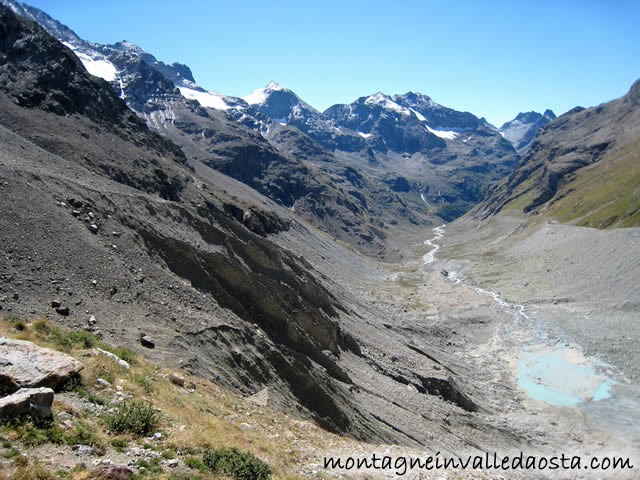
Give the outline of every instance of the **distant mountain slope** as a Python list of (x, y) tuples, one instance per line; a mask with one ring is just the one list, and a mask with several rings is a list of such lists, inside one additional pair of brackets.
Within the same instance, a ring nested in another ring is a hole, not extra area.
[(577, 107), (551, 122), (541, 129), (531, 145), (529, 152), (518, 164), (510, 176), (497, 186), (487, 200), (477, 207), (476, 212), (485, 217), (509, 210), (580, 225), (602, 228), (636, 226), (640, 225), (640, 81), (636, 81), (627, 94), (622, 98), (588, 109)]
[(510, 142), (504, 139), (495, 128), (470, 113), (456, 111), (438, 104), (425, 95), (413, 93), (389, 96), (382, 93), (360, 98), (348, 105), (335, 105), (321, 113), (309, 106), (291, 91), (273, 82), (243, 99), (251, 104), (245, 109), (239, 107), (230, 111), (242, 112), (237, 120), (261, 119), (263, 134), (278, 146), (283, 142), (274, 134), (280, 126), (295, 127), (306, 134), (340, 161), (372, 175), (383, 182), (393, 185), (399, 177), (417, 199), (419, 194), (431, 212), (449, 221), (461, 214), (482, 198), (488, 184), (506, 175), (519, 158)]
[[(289, 91), (274, 84), (247, 97), (248, 101), (204, 90), (196, 85), (188, 67), (175, 63), (168, 66), (132, 43), (120, 42), (113, 45), (100, 45), (80, 39), (75, 33), (40, 10), (9, 0), (2, 0), (14, 11), (43, 25), (76, 54), (88, 72), (108, 81), (113, 91), (152, 128), (184, 149), (191, 166), (204, 175), (207, 168), (214, 169), (243, 182), (295, 212), (335, 238), (345, 241), (364, 254), (391, 259), (398, 258), (397, 249), (389, 241), (393, 236), (383, 231), (396, 221), (409, 226), (425, 222), (425, 208), (418, 196), (411, 207), (385, 184), (363, 179), (355, 185), (342, 173), (347, 171), (346, 166), (337, 164), (330, 154), (316, 145), (313, 155), (299, 156), (296, 149), (282, 148), (277, 141), (270, 145), (269, 137), (280, 125), (269, 116), (277, 117), (284, 105), (306, 118), (315, 111)], [(303, 132), (290, 132), (295, 137), (304, 137)], [(314, 144), (307, 138), (306, 144)]]
[[(72, 31), (39, 10), (11, 0), (2, 0), (16, 12), (40, 23), (73, 50), (89, 72), (109, 82), (116, 93), (153, 128), (188, 150), (191, 159), (209, 157), (208, 166), (228, 173), (287, 206), (295, 206), (297, 212), (333, 236), (349, 243), (364, 253), (391, 258), (394, 247), (387, 245), (392, 233), (383, 231), (388, 224), (398, 223), (410, 227), (419, 223), (449, 221), (464, 213), (483, 197), (489, 184), (503, 177), (519, 158), (512, 145), (501, 137), (495, 127), (467, 112), (458, 112), (435, 103), (427, 96), (411, 93), (391, 97), (380, 93), (359, 99), (351, 105), (337, 105), (321, 113), (302, 100), (292, 91), (273, 82), (243, 98), (230, 97), (215, 91), (207, 91), (197, 85), (188, 67), (177, 63), (167, 65), (130, 42), (102, 45), (82, 40)], [(262, 141), (233, 126), (235, 122), (257, 132), (275, 148), (261, 169), (244, 173), (228, 161), (238, 149), (218, 148), (220, 138), (227, 138), (235, 129), (258, 153), (270, 148)], [(317, 181), (300, 188), (302, 179), (299, 175), (290, 182), (279, 178), (287, 172), (315, 171)], [(366, 181), (356, 188), (341, 172), (356, 168)], [(200, 104), (200, 122), (192, 115), (187, 119), (180, 118), (181, 112), (195, 111), (189, 102)], [(356, 203), (331, 186), (332, 181), (359, 197)], [(367, 212), (357, 212), (363, 197), (367, 203)], [(205, 117), (217, 117), (215, 128)], [(375, 223), (368, 220), (369, 215), (379, 218)], [(214, 160), (221, 156), (227, 157), (223, 163)], [(209, 135), (219, 127), (221, 135)], [(333, 197), (339, 201), (327, 203), (325, 199)], [(325, 185), (318, 191), (318, 182)], [(347, 220), (334, 220), (342, 216)]]
[(520, 113), (512, 120), (502, 125), (500, 131), (504, 137), (511, 142), (520, 154), (525, 154), (539, 129), (557, 117), (552, 111), (548, 109), (542, 114), (533, 111), (524, 113)]

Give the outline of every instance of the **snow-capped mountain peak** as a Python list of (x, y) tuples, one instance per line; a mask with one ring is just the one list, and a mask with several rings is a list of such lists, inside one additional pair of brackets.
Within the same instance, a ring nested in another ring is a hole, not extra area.
[(290, 90), (280, 85), (274, 81), (270, 81), (264, 88), (260, 88), (255, 90), (248, 95), (241, 98), (244, 100), (250, 105), (263, 104), (267, 101), (271, 93), (280, 91), (292, 93)]
[(555, 114), (551, 110), (547, 109), (543, 114), (533, 111), (519, 113), (514, 119), (506, 123), (500, 128), (500, 132), (506, 140), (507, 138), (521, 154), (525, 153), (533, 140), (538, 130), (545, 125), (556, 118)]

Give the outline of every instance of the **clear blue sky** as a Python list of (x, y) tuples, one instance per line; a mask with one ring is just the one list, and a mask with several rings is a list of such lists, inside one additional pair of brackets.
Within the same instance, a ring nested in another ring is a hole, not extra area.
[(640, 75), (640, 1), (627, 0), (535, 1), (390, 1), (362, 0), (277, 1), (209, 1), (183, 0), (172, 2), (143, 0), (91, 2), (74, 0), (32, 0), (25, 2), (47, 12), (87, 40), (110, 44), (126, 38), (168, 63), (177, 61), (190, 66), (199, 85), (235, 96), (243, 96), (273, 80), (289, 88), (320, 111), (336, 103), (350, 103), (358, 97), (381, 91), (390, 94), (412, 91), (427, 94), (442, 105), (484, 116), (497, 127), (521, 111), (553, 109), (558, 115), (578, 105), (588, 107), (622, 96)]

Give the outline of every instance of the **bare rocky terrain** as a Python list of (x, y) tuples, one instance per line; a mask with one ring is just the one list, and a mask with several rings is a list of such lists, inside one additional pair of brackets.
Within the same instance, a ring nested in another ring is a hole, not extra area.
[[(544, 202), (555, 169), (539, 159), (549, 137), (539, 136), (512, 176), (493, 189), (493, 196), (469, 215), (445, 227), (440, 239), (429, 220), (391, 222), (403, 198), (392, 195), (383, 228), (361, 245), (353, 240), (376, 228), (375, 212), (386, 209), (379, 200), (392, 192), (344, 165), (322, 170), (283, 155), (261, 138), (210, 110), (203, 113), (194, 104), (180, 112), (184, 128), (166, 127), (162, 138), (126, 106), (107, 82), (89, 75), (75, 55), (37, 25), (0, 6), (0, 255), (0, 315), (15, 314), (32, 322), (42, 317), (73, 330), (89, 330), (111, 344), (130, 347), (159, 367), (180, 369), (253, 400), (352, 439), (321, 447), (321, 452), (369, 452), (381, 446), (396, 453), (425, 452), (451, 456), (489, 452), (543, 454), (625, 454), (635, 459), (639, 449), (637, 430), (638, 332), (639, 297), (635, 284), (640, 272), (638, 228), (601, 231), (547, 221)], [(597, 371), (607, 377), (610, 396), (599, 401), (594, 394), (580, 405), (550, 405), (529, 395), (519, 378), (524, 349), (537, 341), (538, 330), (588, 364), (594, 356), (608, 363)], [(506, 215), (512, 192), (504, 185), (524, 185), (537, 196), (530, 217)], [(288, 168), (301, 188), (319, 188), (319, 205), (303, 195), (284, 201), (273, 192), (292, 193), (269, 179), (285, 182)], [(213, 135), (198, 143), (192, 136), (175, 143), (191, 123), (199, 128), (206, 124)], [(596, 164), (602, 157), (575, 160), (568, 149), (556, 149), (572, 158), (571, 169), (561, 171), (571, 180), (578, 166)], [(380, 263), (374, 237), (401, 263)], [(360, 183), (370, 207), (364, 207), (346, 184)], [(548, 124), (542, 136), (577, 120), (570, 116)], [(637, 118), (620, 114), (617, 103), (602, 110), (615, 118)], [(245, 164), (259, 169), (246, 179), (242, 170), (225, 176)], [(310, 456), (305, 476), (317, 475), (317, 460)], [(553, 472), (548, 478), (581, 478), (570, 472)], [(527, 183), (526, 172), (537, 171), (539, 183)], [(210, 166), (202, 155), (215, 146)], [(626, 99), (635, 106), (637, 85)], [(348, 238), (333, 233), (349, 225)], [(565, 185), (558, 180), (549, 200)], [(522, 477), (539, 478), (538, 472), (522, 472)], [(515, 158), (509, 147), (505, 166)], [(325, 215), (325, 223), (309, 223)], [(354, 211), (347, 201), (361, 204)]]

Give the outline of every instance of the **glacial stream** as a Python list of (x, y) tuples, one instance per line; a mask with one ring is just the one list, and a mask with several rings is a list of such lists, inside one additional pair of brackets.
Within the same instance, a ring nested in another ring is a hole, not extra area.
[[(524, 305), (512, 304), (503, 299), (498, 293), (486, 290), (466, 283), (459, 278), (456, 272), (448, 272), (447, 278), (453, 282), (474, 290), (491, 298), (506, 310), (513, 313), (513, 322), (507, 327), (505, 338), (519, 351), (518, 370), (518, 380), (520, 388), (531, 398), (545, 402), (550, 405), (565, 406), (573, 406), (583, 403), (600, 401), (610, 397), (612, 387), (616, 382), (606, 374), (612, 367), (596, 358), (585, 356), (579, 348), (564, 341), (562, 333), (546, 322), (541, 316), (528, 312)], [(432, 248), (423, 257), (423, 263), (427, 265), (434, 262), (439, 246), (436, 242), (443, 238), (445, 225), (433, 228), (434, 236), (424, 242)]]
[[(518, 385), (530, 397), (554, 406), (578, 406), (585, 414), (585, 419), (591, 424), (619, 435), (627, 441), (640, 443), (640, 400), (637, 387), (625, 381), (617, 382), (611, 377), (624, 378), (614, 367), (594, 357), (586, 356), (578, 346), (571, 344), (560, 330), (537, 313), (528, 311), (524, 305), (509, 303), (498, 294), (464, 282), (456, 272), (451, 271), (446, 273), (448, 280), (492, 298), (498, 304), (513, 315), (513, 322), (506, 326), (505, 338), (518, 354)], [(432, 248), (423, 257), (424, 266), (434, 263), (440, 246), (436, 242), (444, 237), (445, 224), (433, 229), (434, 237), (423, 242)]]

